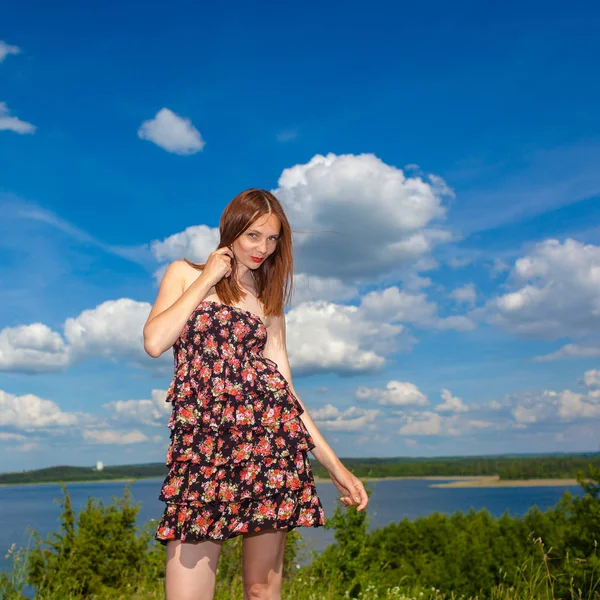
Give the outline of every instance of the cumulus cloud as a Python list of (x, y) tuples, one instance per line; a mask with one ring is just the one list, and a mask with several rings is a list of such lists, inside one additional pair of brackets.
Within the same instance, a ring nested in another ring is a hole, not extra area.
[(375, 388), (370, 388), (362, 386), (357, 389), (355, 394), (357, 399), (363, 401), (374, 400), (378, 405), (389, 406), (424, 406), (429, 403), (427, 397), (413, 384), (409, 382), (391, 381), (387, 384), (385, 389)]
[(145, 352), (143, 346), (143, 327), (151, 308), (150, 304), (125, 298), (104, 302), (93, 309), (85, 310), (79, 316), (65, 320), (63, 336), (40, 323), (3, 329), (0, 333), (0, 370), (15, 372), (36, 373), (62, 370), (78, 361), (91, 357), (102, 357), (108, 359), (121, 358), (139, 366), (162, 372), (173, 363), (167, 352), (159, 359), (152, 359)]
[(560, 391), (547, 390), (537, 393), (531, 393), (507, 397), (503, 403), (503, 408), (508, 409), (512, 415), (517, 425), (526, 428), (533, 424), (547, 424), (565, 422), (587, 421), (600, 418), (600, 390), (594, 388), (600, 384), (599, 371), (595, 370), (589, 370), (584, 374), (583, 381), (588, 390), (577, 392), (568, 389)]
[(0, 370), (25, 373), (44, 372), (62, 370), (68, 366), (70, 359), (69, 349), (60, 334), (51, 330), (48, 326), (40, 323), (6, 328), (0, 331)]
[(451, 393), (448, 389), (441, 389), (441, 396), (444, 402), (436, 406), (435, 409), (438, 412), (449, 412), (454, 413), (463, 412), (467, 412), (468, 408), (459, 397), (453, 397)]
[(318, 372), (334, 372), (344, 375), (372, 372), (380, 369), (384, 365), (386, 355), (401, 348), (410, 347), (412, 339), (404, 333), (404, 327), (379, 320), (374, 320), (368, 312), (357, 307), (341, 305), (321, 301), (304, 303), (288, 312), (286, 317), (287, 327), (287, 347), (291, 365), (295, 374), (306, 375)]
[(600, 387), (600, 370), (594, 369), (593, 370), (589, 370), (584, 373), (584, 382), (586, 386), (590, 388), (595, 387)]
[(105, 357), (118, 356), (125, 357), (140, 364), (149, 364), (150, 360), (143, 347), (143, 327), (150, 311), (151, 305), (145, 302), (139, 302), (126, 298), (104, 302), (95, 308), (83, 311), (78, 317), (66, 319), (64, 329), (65, 337), (69, 345), (70, 352), (75, 358), (80, 359), (89, 356), (100, 356)]
[(128, 422), (146, 425), (157, 426), (164, 425), (165, 417), (171, 412), (171, 405), (165, 401), (167, 390), (152, 390), (150, 399), (136, 400), (128, 400), (114, 401), (104, 404), (103, 407), (112, 412), (115, 419), (122, 423)]
[(8, 44), (0, 39), (0, 63), (2, 63), (8, 55), (15, 55), (19, 54), (21, 50), (18, 46)]
[(17, 396), (0, 390), (0, 426), (8, 426), (26, 430), (54, 427), (63, 427), (78, 424), (79, 418), (75, 413), (63, 412), (58, 405), (51, 401), (43, 399), (32, 394)]
[(297, 306), (305, 302), (313, 300), (344, 301), (350, 300), (358, 296), (358, 290), (356, 286), (345, 283), (338, 279), (330, 277), (322, 277), (301, 273), (294, 276), (294, 285), (293, 296), (291, 306)]
[(217, 248), (220, 238), (219, 229), (201, 225), (187, 227), (183, 232), (176, 233), (168, 237), (161, 241), (156, 240), (151, 243), (151, 248), (152, 252), (158, 261), (171, 261), (186, 258), (193, 262), (205, 262), (209, 254)]
[(513, 409), (512, 413), (517, 423), (535, 423), (537, 420), (536, 412), (534, 408), (527, 408), (524, 406), (517, 406)]
[(380, 411), (376, 409), (370, 409), (366, 410), (358, 407), (351, 407), (343, 411), (330, 404), (328, 404), (321, 408), (309, 411), (311, 416), (320, 429), (332, 431), (358, 431), (375, 427), (374, 422)]
[(150, 120), (144, 121), (138, 130), (138, 136), (142, 139), (150, 141), (169, 152), (180, 155), (190, 155), (195, 154), (204, 148), (205, 142), (199, 132), (189, 119), (179, 116), (167, 108), (163, 108)]
[(448, 241), (451, 237), (450, 233), (434, 223), (445, 217), (444, 199), (454, 195), (442, 179), (432, 175), (426, 178), (415, 176), (407, 177), (401, 169), (388, 165), (372, 154), (352, 155), (339, 155), (315, 156), (308, 162), (283, 170), (274, 193), (282, 202), (295, 230), (314, 233), (297, 236), (299, 271), (326, 277), (332, 276), (345, 281), (350, 280), (372, 279), (408, 264), (413, 264), (421, 257), (428, 255), (436, 245)]
[(14, 116), (10, 116), (10, 112), (5, 102), (0, 102), (0, 131), (11, 131), (20, 134), (32, 134), (36, 131), (36, 127), (30, 123), (24, 121)]
[(551, 239), (539, 244), (526, 256), (517, 260), (509, 276), (509, 283), (515, 290), (489, 301), (483, 312), (489, 322), (522, 336), (530, 338), (554, 339), (562, 337), (580, 337), (600, 330), (600, 247), (591, 244), (585, 245), (570, 238), (563, 242)]
[(443, 330), (450, 329), (464, 331), (473, 329), (475, 325), (473, 320), (465, 316), (454, 316), (442, 318), (437, 313), (437, 305), (427, 299), (426, 295), (422, 293), (409, 293), (401, 290), (396, 286), (391, 286), (384, 290), (370, 292), (361, 299), (361, 308), (368, 312), (381, 321), (410, 323), (425, 327)]
[[(453, 197), (453, 193), (441, 178), (435, 176), (407, 175), (400, 169), (386, 164), (373, 155), (340, 155), (314, 156), (308, 163), (296, 165), (283, 171), (274, 192), (283, 204), (294, 231), (296, 272), (308, 276), (341, 281), (346, 284), (378, 279), (382, 276), (392, 274), (400, 278), (427, 286), (430, 282), (415, 275), (418, 270), (434, 268), (438, 265), (431, 260), (431, 252), (436, 246), (451, 240), (451, 234), (440, 225), (446, 214), (445, 199)], [(186, 257), (202, 262), (218, 243), (218, 230), (201, 225), (188, 229), (166, 243), (153, 244), (158, 260)]]
[(476, 304), (477, 294), (476, 289), (474, 283), (468, 283), (461, 287), (455, 289), (448, 295), (459, 304), (467, 304), (472, 306)]
[(140, 431), (136, 429), (126, 432), (115, 430), (106, 429), (102, 430), (87, 429), (83, 431), (83, 438), (87, 441), (94, 444), (115, 445), (124, 445), (141, 443), (149, 441), (148, 437)]
[(555, 397), (559, 416), (564, 419), (569, 420), (580, 418), (595, 418), (600, 417), (600, 398), (591, 394), (587, 395), (573, 392), (568, 390), (557, 393), (553, 392), (550, 395)]
[[(0, 330), (0, 368), (6, 371), (35, 373), (61, 370), (79, 361), (93, 357), (100, 357), (110, 360), (123, 359), (138, 366), (166, 374), (172, 367), (172, 356), (166, 351), (160, 359), (151, 359), (143, 349), (143, 327), (151, 308), (149, 303), (123, 298), (104, 302), (93, 309), (86, 310), (76, 317), (66, 319), (63, 336), (40, 324)], [(304, 303), (287, 313), (289, 359), (295, 373), (300, 375), (321, 372), (334, 372), (344, 375), (377, 371), (384, 365), (386, 356), (393, 352), (409, 349), (414, 341), (401, 324), (394, 324), (375, 317), (362, 307), (348, 306), (321, 301)]]
[(547, 362), (556, 360), (573, 359), (595, 357), (600, 357), (600, 348), (598, 347), (584, 346), (572, 343), (565, 345), (555, 352), (544, 355), (536, 356), (533, 360), (537, 362)]
[(408, 422), (400, 428), (399, 433), (403, 435), (421, 436), (422, 435), (439, 435), (441, 432), (441, 425), (442, 421), (440, 415), (434, 412), (429, 411), (425, 411), (407, 417)]

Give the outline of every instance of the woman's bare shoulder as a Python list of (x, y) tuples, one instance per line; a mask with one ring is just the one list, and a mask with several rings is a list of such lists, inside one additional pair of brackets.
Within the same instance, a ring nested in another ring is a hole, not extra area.
[(180, 263), (177, 268), (179, 269), (184, 281), (184, 291), (199, 277), (203, 270), (202, 267), (185, 259), (179, 260), (173, 262)]

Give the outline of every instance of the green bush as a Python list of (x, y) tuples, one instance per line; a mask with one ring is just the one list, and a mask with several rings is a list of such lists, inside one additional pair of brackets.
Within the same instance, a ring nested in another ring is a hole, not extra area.
[[(335, 542), (319, 554), (312, 552), (311, 563), (298, 569), (302, 550), (301, 537), (297, 529), (288, 533), (285, 556), (283, 597), (287, 600), (397, 599), (436, 600), (464, 599), (493, 600), (600, 600), (600, 562), (597, 545), (600, 538), (600, 470), (592, 465), (585, 476), (578, 476), (585, 494), (575, 497), (567, 493), (554, 508), (543, 513), (534, 507), (522, 518), (507, 514), (495, 519), (486, 511), (458, 512), (452, 515), (433, 514), (413, 521), (407, 519), (369, 532), (367, 512), (338, 507), (326, 526), (334, 531)], [(11, 572), (0, 574), (0, 599), (20, 600), (26, 585), (34, 587), (37, 600), (95, 599), (164, 600), (164, 548), (153, 539), (156, 524), (150, 523), (138, 531), (135, 525), (138, 506), (134, 504), (128, 489), (108, 506), (91, 497), (78, 514), (74, 512), (67, 490), (63, 486), (61, 528), (43, 541), (35, 533), (33, 547), (27, 551), (13, 547), (8, 553), (14, 567)], [(241, 569), (243, 539), (239, 536), (224, 543), (219, 561), (215, 600), (237, 600), (243, 597)]]
[(74, 511), (66, 488), (63, 484), (64, 499), (59, 500), (62, 508), (60, 532), (50, 534), (45, 541), (34, 533), (34, 547), (28, 554), (28, 583), (35, 588), (38, 594), (51, 597), (88, 596), (95, 594), (106, 594), (129, 587), (135, 587), (138, 583), (164, 576), (163, 558), (153, 539), (153, 528), (149, 524), (138, 533), (135, 522), (139, 506), (133, 502), (128, 485), (125, 489), (122, 498), (113, 498), (113, 504), (105, 506), (100, 499), (90, 498), (77, 516)]

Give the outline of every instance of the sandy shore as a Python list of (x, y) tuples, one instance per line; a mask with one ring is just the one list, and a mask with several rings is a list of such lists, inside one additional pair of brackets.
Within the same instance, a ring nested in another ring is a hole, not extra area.
[[(469, 482), (476, 479), (480, 479), (483, 477), (477, 476), (478, 477), (468, 476), (393, 476), (389, 477), (358, 477), (362, 481), (371, 482), (401, 480), (418, 480), (431, 481), (452, 482), (448, 485), (452, 485), (455, 483)], [(331, 483), (331, 478), (314, 477), (316, 483)], [(433, 485), (429, 487), (438, 487)]]
[(577, 479), (538, 479), (516, 480), (502, 480), (497, 476), (490, 476), (488, 477), (477, 477), (465, 478), (461, 480), (449, 481), (442, 483), (433, 484), (429, 487), (442, 488), (471, 488), (516, 487), (544, 487), (573, 486), (578, 485)]

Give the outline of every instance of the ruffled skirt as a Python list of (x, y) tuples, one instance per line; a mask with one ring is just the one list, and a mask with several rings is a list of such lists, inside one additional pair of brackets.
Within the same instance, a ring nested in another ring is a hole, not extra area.
[(167, 504), (156, 531), (156, 539), (164, 544), (173, 539), (190, 542), (206, 540), (222, 540), (242, 534), (272, 529), (291, 529), (304, 526), (315, 527), (325, 525), (325, 516), (316, 489), (307, 454), (315, 445), (300, 417), (302, 408), (277, 370), (264, 363), (264, 359), (246, 364), (245, 375), (250, 368), (254, 376), (244, 376), (239, 385), (212, 383), (193, 389), (179, 384), (176, 376), (166, 398), (174, 405), (170, 421), (171, 442), (167, 456), (168, 474), (161, 488), (160, 499)]

